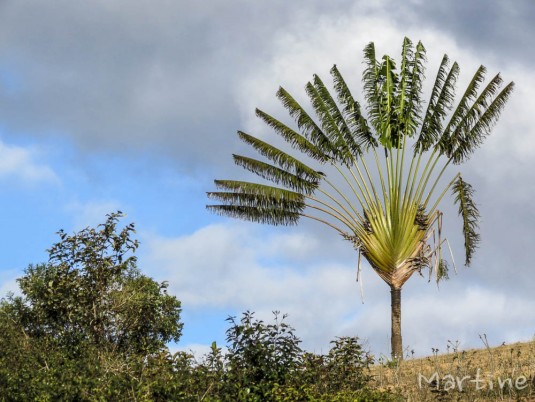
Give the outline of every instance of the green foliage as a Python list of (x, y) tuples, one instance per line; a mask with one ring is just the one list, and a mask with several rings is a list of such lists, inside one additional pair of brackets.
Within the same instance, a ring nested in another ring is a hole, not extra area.
[(172, 355), (166, 345), (171, 341), (178, 341), (182, 330), (180, 301), (167, 293), (167, 284), (156, 282), (139, 271), (134, 253), (138, 247), (133, 224), (118, 227), (122, 213), (108, 214), (106, 221), (95, 228), (87, 228), (71, 235), (59, 231), (60, 241), (49, 249), (49, 262), (29, 266), (19, 281), (21, 296), (9, 295), (0, 301), (0, 402), (17, 401), (178, 401), (182, 402), (293, 401), (397, 401), (392, 394), (369, 390), (369, 366), (374, 360), (363, 348), (356, 337), (342, 337), (332, 341), (332, 347), (327, 355), (306, 354), (299, 346), (301, 342), (284, 316), (274, 311), (274, 321), (269, 323), (256, 319), (253, 312), (245, 311), (239, 321), (234, 317), (228, 317), (227, 348), (226, 353), (214, 342), (209, 353), (197, 361), (192, 354), (180, 351)]
[(157, 351), (170, 341), (179, 339), (182, 326), (179, 322), (180, 302), (166, 293), (167, 283), (160, 284), (141, 274), (136, 266), (137, 258), (133, 255), (139, 244), (132, 236), (135, 232), (133, 224), (128, 225), (119, 231), (117, 226), (121, 213), (107, 215), (107, 221), (96, 228), (86, 228), (71, 236), (60, 230), (60, 241), (49, 249), (49, 260), (48, 264), (30, 265), (22, 278), (18, 279), (26, 308), (24, 312), (31, 320), (27, 329), (31, 335), (41, 336), (50, 335), (62, 343), (74, 345), (78, 342), (86, 341), (104, 348), (124, 353), (151, 353)]
[(463, 220), (463, 229), (465, 248), (465, 257), (466, 265), (471, 264), (472, 255), (480, 240), (480, 236), (477, 232), (478, 226), (479, 228), (478, 222), (480, 215), (478, 210), (472, 197), (474, 191), (471, 185), (465, 181), (459, 176), (452, 187), (452, 191), (455, 196), (455, 203), (458, 204), (458, 212)]
[(123, 214), (119, 212), (108, 215), (106, 222), (95, 228), (87, 228), (72, 235), (59, 231), (60, 241), (50, 248), (48, 263), (29, 266), (18, 281), (22, 296), (10, 295), (0, 303), (0, 400), (10, 401), (45, 400), (154, 400), (160, 377), (152, 383), (151, 376), (155, 367), (165, 366), (161, 359), (167, 350), (167, 343), (180, 339), (182, 325), (179, 321), (181, 309), (180, 302), (173, 296), (167, 294), (167, 284), (157, 282), (141, 274), (137, 268), (134, 253), (138, 246), (137, 240), (133, 239), (134, 227), (132, 223), (119, 230), (118, 223)]
[(238, 399), (247, 396), (247, 400), (265, 400), (275, 384), (284, 385), (289, 381), (292, 375), (297, 369), (301, 352), (299, 345), (300, 339), (295, 336), (294, 329), (284, 322), (285, 315), (279, 321), (279, 312), (274, 312), (276, 322), (268, 324), (254, 318), (254, 313), (245, 312), (238, 324), (234, 316), (227, 319), (231, 325), (227, 332), (228, 353), (226, 357), (228, 363), (228, 367), (225, 379), (231, 393)]
[(365, 352), (357, 337), (340, 337), (331, 342), (333, 345), (327, 356), (328, 379), (328, 383), (330, 387), (335, 390), (348, 391), (355, 391), (363, 388), (370, 379), (367, 371), (373, 362), (373, 358), (369, 354)]
[(356, 337), (341, 337), (332, 342), (333, 346), (327, 355), (319, 355), (303, 352), (299, 346), (301, 341), (294, 333), (294, 329), (285, 322), (285, 314), (279, 320), (279, 312), (274, 312), (274, 323), (268, 323), (254, 318), (254, 314), (247, 310), (238, 322), (234, 316), (227, 320), (231, 325), (227, 332), (228, 352), (224, 355), (214, 342), (210, 351), (199, 364), (192, 366), (189, 399), (184, 400), (231, 401), (390, 401), (400, 401), (399, 395), (377, 391), (366, 388), (370, 380), (369, 367), (373, 362), (373, 358), (364, 350)]
[(331, 393), (327, 393), (319, 395), (311, 388), (307, 387), (297, 389), (292, 387), (277, 387), (272, 390), (269, 401), (278, 402), (301, 402), (305, 401), (314, 402), (401, 402), (406, 400), (401, 394), (386, 391), (382, 391), (365, 388), (357, 391), (342, 391)]
[(228, 192), (212, 192), (208, 193), (208, 197), (226, 202), (228, 204), (208, 207), (217, 213), (227, 215), (238, 217), (247, 217), (248, 219), (262, 223), (268, 223), (276, 225), (283, 224), (287, 225), (297, 221), (299, 214), (305, 207), (302, 194), (288, 190), (265, 185), (239, 181), (225, 180), (216, 181), (216, 186)]

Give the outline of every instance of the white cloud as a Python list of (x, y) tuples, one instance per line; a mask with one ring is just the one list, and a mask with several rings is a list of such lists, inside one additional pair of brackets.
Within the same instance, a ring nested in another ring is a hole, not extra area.
[[(190, 344), (178, 346), (177, 344), (173, 344), (169, 345), (170, 354), (174, 354), (181, 351), (188, 353), (193, 355), (196, 362), (198, 363), (202, 362), (203, 358), (209, 354), (211, 350), (211, 345), (195, 343)], [(227, 353), (228, 349), (224, 346), (217, 344), (217, 347), (220, 348), (223, 355)]]
[(16, 280), (20, 275), (20, 271), (11, 269), (0, 269), (0, 298), (5, 297), (8, 293), (12, 293), (16, 295), (20, 295), (20, 290), (18, 284)]
[[(461, 275), (442, 285), (439, 291), (435, 286), (413, 279), (404, 287), (402, 305), (402, 329), (404, 346), (409, 352), (413, 349), (418, 356), (429, 355), (432, 348), (437, 348), (446, 353), (448, 341), (459, 341), (462, 349), (483, 347), (479, 335), (487, 334), (491, 345), (498, 345), (505, 341), (509, 343), (532, 339), (535, 321), (526, 317), (526, 312), (535, 310), (535, 303), (522, 296), (515, 296), (506, 290), (502, 291), (489, 289), (466, 283)], [(390, 345), (388, 340), (390, 312), (389, 299), (375, 302), (355, 321), (354, 325), (365, 322), (368, 329), (366, 332), (374, 351), (380, 350), (388, 351)]]
[[(143, 267), (155, 267), (149, 274), (156, 276), (158, 280), (169, 280), (171, 292), (179, 297), (184, 306), (199, 308), (224, 308), (243, 311), (248, 309), (257, 313), (258, 317), (270, 320), (272, 311), (277, 310), (290, 315), (289, 322), (308, 335), (304, 336), (308, 344), (312, 344), (319, 334), (330, 336), (340, 327), (340, 319), (352, 313), (358, 301), (358, 289), (355, 283), (355, 268), (335, 262), (314, 262), (318, 250), (310, 250), (306, 256), (307, 247), (303, 247), (303, 234), (287, 235), (261, 235), (249, 225), (213, 225), (201, 229), (191, 235), (177, 238), (166, 238), (145, 235), (144, 242), (147, 251), (143, 259)], [(312, 245), (319, 245), (316, 239), (310, 236)], [(318, 320), (323, 324), (318, 326)]]
[(473, 168), (485, 172), (490, 180), (516, 175), (527, 165), (531, 165), (535, 151), (535, 137), (532, 132), (530, 119), (535, 103), (530, 95), (535, 80), (528, 67), (505, 58), (497, 58), (495, 53), (474, 52), (469, 43), (459, 43), (449, 33), (416, 26), (400, 26), (383, 14), (375, 13), (364, 19), (358, 17), (362, 12), (362, 5), (349, 10), (345, 16), (326, 15), (318, 19), (304, 19), (286, 30), (275, 32), (269, 48), (269, 55), (249, 69), (236, 87), (235, 96), (241, 110), (242, 122), (241, 128), (260, 138), (266, 138), (275, 143), (282, 142), (262, 121), (254, 116), (254, 108), (258, 107), (284, 121), (291, 121), (274, 94), (280, 85), (287, 89), (297, 101), (308, 110), (310, 102), (303, 88), (316, 72), (323, 80), (328, 88), (332, 87), (329, 71), (332, 65), (336, 64), (346, 80), (354, 96), (365, 106), (362, 92), (361, 77), (364, 68), (362, 48), (372, 40), (375, 44), (377, 57), (387, 53), (399, 61), (402, 38), (407, 35), (415, 42), (421, 39), (427, 50), (426, 79), (424, 83), (424, 100), (428, 99), (443, 55), (448, 54), (451, 62), (458, 61), (461, 72), (457, 85), (457, 101), (461, 96), (480, 64), (487, 66), (487, 81), (499, 71), (505, 83), (516, 81), (516, 88), (497, 126), (476, 156), (479, 162)]
[(80, 230), (89, 227), (95, 227), (105, 221), (107, 214), (121, 210), (121, 203), (112, 199), (111, 201), (94, 201), (80, 202), (78, 201), (72, 202), (66, 205), (66, 209), (73, 216), (74, 230)]
[[(421, 39), (428, 50), (428, 76), (433, 77), (445, 52), (459, 57), (461, 51), (450, 37), (433, 30), (401, 27), (385, 15), (375, 14), (364, 19), (358, 18), (363, 6), (359, 5), (342, 16), (325, 16), (319, 19), (308, 19), (292, 25), (291, 29), (275, 32), (271, 45), (270, 57), (254, 65), (241, 80), (235, 94), (242, 111), (245, 127), (261, 133), (266, 131), (264, 126), (253, 115), (254, 108), (257, 106), (268, 112), (275, 109), (282, 112), (276, 116), (287, 116), (274, 95), (279, 85), (285, 87), (305, 108), (310, 104), (303, 88), (316, 72), (330, 88), (331, 81), (329, 71), (333, 64), (337, 65), (356, 98), (363, 102), (361, 91), (361, 76), (363, 68), (363, 49), (370, 41), (374, 41), (378, 58), (387, 53), (398, 60), (403, 37), (407, 35), (415, 42)], [(476, 60), (462, 66), (468, 70), (467, 64), (477, 66)], [(463, 59), (469, 57), (469, 53), (464, 51)]]
[[(190, 235), (176, 238), (167, 238), (144, 234), (145, 254), (142, 258), (143, 267), (155, 267), (147, 272), (161, 280), (169, 280), (171, 292), (181, 300), (184, 307), (201, 311), (215, 308), (233, 311), (255, 310), (257, 317), (270, 321), (273, 309), (289, 314), (288, 322), (295, 327), (306, 349), (325, 352), (329, 347), (328, 342), (336, 336), (355, 335), (367, 340), (373, 352), (388, 354), (390, 327), (390, 296), (388, 287), (365, 265), (363, 273), (365, 304), (361, 304), (358, 285), (355, 281), (356, 268), (353, 260), (337, 256), (338, 250), (331, 248), (329, 242), (321, 242), (313, 232), (307, 232), (307, 241), (316, 248), (303, 252), (304, 234), (294, 230), (286, 234), (263, 232), (246, 224), (207, 226)], [(488, 333), (490, 340), (497, 343), (529, 338), (531, 329), (535, 323), (526, 322), (525, 312), (535, 309), (535, 304), (507, 290), (486, 289), (471, 284), (470, 277), (461, 272), (438, 290), (425, 279), (416, 276), (405, 286), (403, 300), (403, 332), (405, 344), (421, 355), (429, 353), (432, 346), (445, 350), (448, 340), (459, 340), (464, 347), (480, 346), (478, 334)], [(333, 242), (341, 240), (333, 237)]]
[(59, 179), (51, 168), (35, 161), (37, 152), (31, 148), (25, 148), (17, 146), (8, 145), (0, 140), (0, 178), (13, 178), (27, 183), (46, 182), (58, 183)]

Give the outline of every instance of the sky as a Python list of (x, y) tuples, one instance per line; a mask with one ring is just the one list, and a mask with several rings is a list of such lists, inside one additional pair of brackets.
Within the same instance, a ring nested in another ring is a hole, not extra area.
[[(126, 213), (125, 223), (134, 221), (140, 241), (139, 269), (159, 281), (169, 281), (170, 291), (182, 301), (183, 337), (173, 348), (203, 352), (213, 341), (225, 345), (226, 318), (248, 310), (270, 322), (274, 310), (285, 312), (306, 350), (325, 354), (335, 336), (358, 336), (377, 357), (389, 355), (390, 290), (365, 263), (361, 290), (356, 280), (357, 253), (327, 226), (304, 220), (296, 227), (269, 227), (215, 216), (204, 209), (215, 178), (254, 178), (232, 163), (232, 154), (250, 152), (235, 134), (239, 129), (268, 140), (276, 137), (253, 116), (257, 106), (279, 117), (287, 116), (274, 96), (280, 84), (305, 104), (304, 86), (316, 72), (328, 83), (330, 66), (336, 64), (361, 102), (362, 48), (373, 40), (379, 53), (398, 58), (404, 36), (427, 47), (426, 98), (444, 52), (461, 66), (458, 95), (481, 63), (487, 67), (489, 78), (499, 71), (506, 82), (514, 81), (517, 87), (491, 135), (461, 170), (464, 178), (474, 186), (481, 215), (481, 244), (470, 268), (461, 268), (439, 287), (416, 274), (403, 288), (402, 319), (404, 347), (418, 355), (430, 354), (433, 347), (446, 352), (448, 342), (459, 342), (461, 348), (483, 347), (480, 337), (485, 333), (491, 345), (530, 340), (535, 336), (535, 273), (531, 259), (535, 219), (532, 203), (535, 196), (535, 132), (532, 125), (534, 76), (535, 4), (530, 0), (378, 1), (273, 0), (269, 1), (95, 0), (91, 2), (6, 0), (0, 1), (0, 208), (4, 224), (0, 236), (0, 296), (17, 289), (16, 280), (30, 263), (44, 262), (60, 228), (72, 232), (104, 222), (106, 214), (118, 210)], [(458, 261), (463, 257), (461, 226), (451, 199), (445, 199), (446, 232)]]

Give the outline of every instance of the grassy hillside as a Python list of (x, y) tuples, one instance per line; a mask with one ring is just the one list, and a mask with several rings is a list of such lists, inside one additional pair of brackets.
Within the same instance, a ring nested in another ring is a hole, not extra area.
[(372, 369), (375, 386), (380, 389), (398, 390), (411, 401), (535, 401), (535, 339), (530, 342), (490, 347), (483, 335), (482, 339), (486, 347), (482, 349), (459, 351), (455, 344), (449, 343), (445, 355), (434, 349), (432, 355), (424, 358), (409, 358), (399, 363), (379, 362)]

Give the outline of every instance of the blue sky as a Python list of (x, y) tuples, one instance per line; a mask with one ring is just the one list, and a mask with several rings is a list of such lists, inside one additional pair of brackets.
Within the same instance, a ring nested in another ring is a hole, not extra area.
[[(178, 348), (202, 350), (214, 340), (224, 344), (225, 318), (249, 309), (268, 320), (273, 310), (283, 311), (309, 350), (326, 351), (334, 336), (356, 335), (366, 340), (374, 354), (389, 354), (389, 291), (368, 266), (363, 267), (365, 304), (355, 281), (356, 253), (327, 228), (307, 221), (293, 228), (271, 228), (217, 217), (206, 212), (206, 191), (214, 190), (212, 179), (247, 176), (232, 164), (231, 153), (247, 152), (234, 133), (239, 129), (269, 139), (272, 134), (254, 118), (255, 106), (285, 117), (273, 94), (281, 84), (305, 104), (304, 84), (316, 73), (327, 79), (329, 68), (336, 63), (357, 95), (360, 91), (362, 48), (373, 40), (379, 52), (398, 57), (403, 36), (422, 40), (429, 53), (427, 91), (444, 52), (461, 65), (459, 93), (481, 62), (488, 67), (489, 76), (500, 71), (507, 82), (514, 80), (518, 87), (495, 130), (462, 171), (475, 188), (482, 216), (482, 244), (470, 269), (463, 269), (439, 288), (416, 276), (404, 287), (403, 328), (405, 346), (427, 355), (433, 347), (445, 349), (448, 340), (459, 340), (464, 348), (480, 346), (479, 334), (486, 333), (493, 344), (531, 339), (535, 334), (535, 301), (532, 295), (535, 278), (530, 256), (535, 215), (531, 206), (534, 195), (535, 141), (531, 118), (535, 104), (529, 90), (535, 83), (532, 71), (535, 7), (529, 0), (505, 4), (499, 1), (445, 2), (341, 1), (224, 1), (187, 2), (110, 0), (81, 3), (62, 0), (53, 3), (6, 1), (0, 4), (0, 202), (4, 225), (0, 235), (0, 291), (16, 290), (15, 280), (29, 263), (43, 262), (59, 228), (70, 232), (102, 222), (106, 213), (119, 209), (127, 213), (126, 222), (135, 222), (141, 242), (139, 266), (145, 274), (170, 283), (171, 290), (183, 303), (184, 335)], [(451, 206), (444, 207), (452, 216), (446, 228), (459, 261), (463, 258), (459, 223)]]

